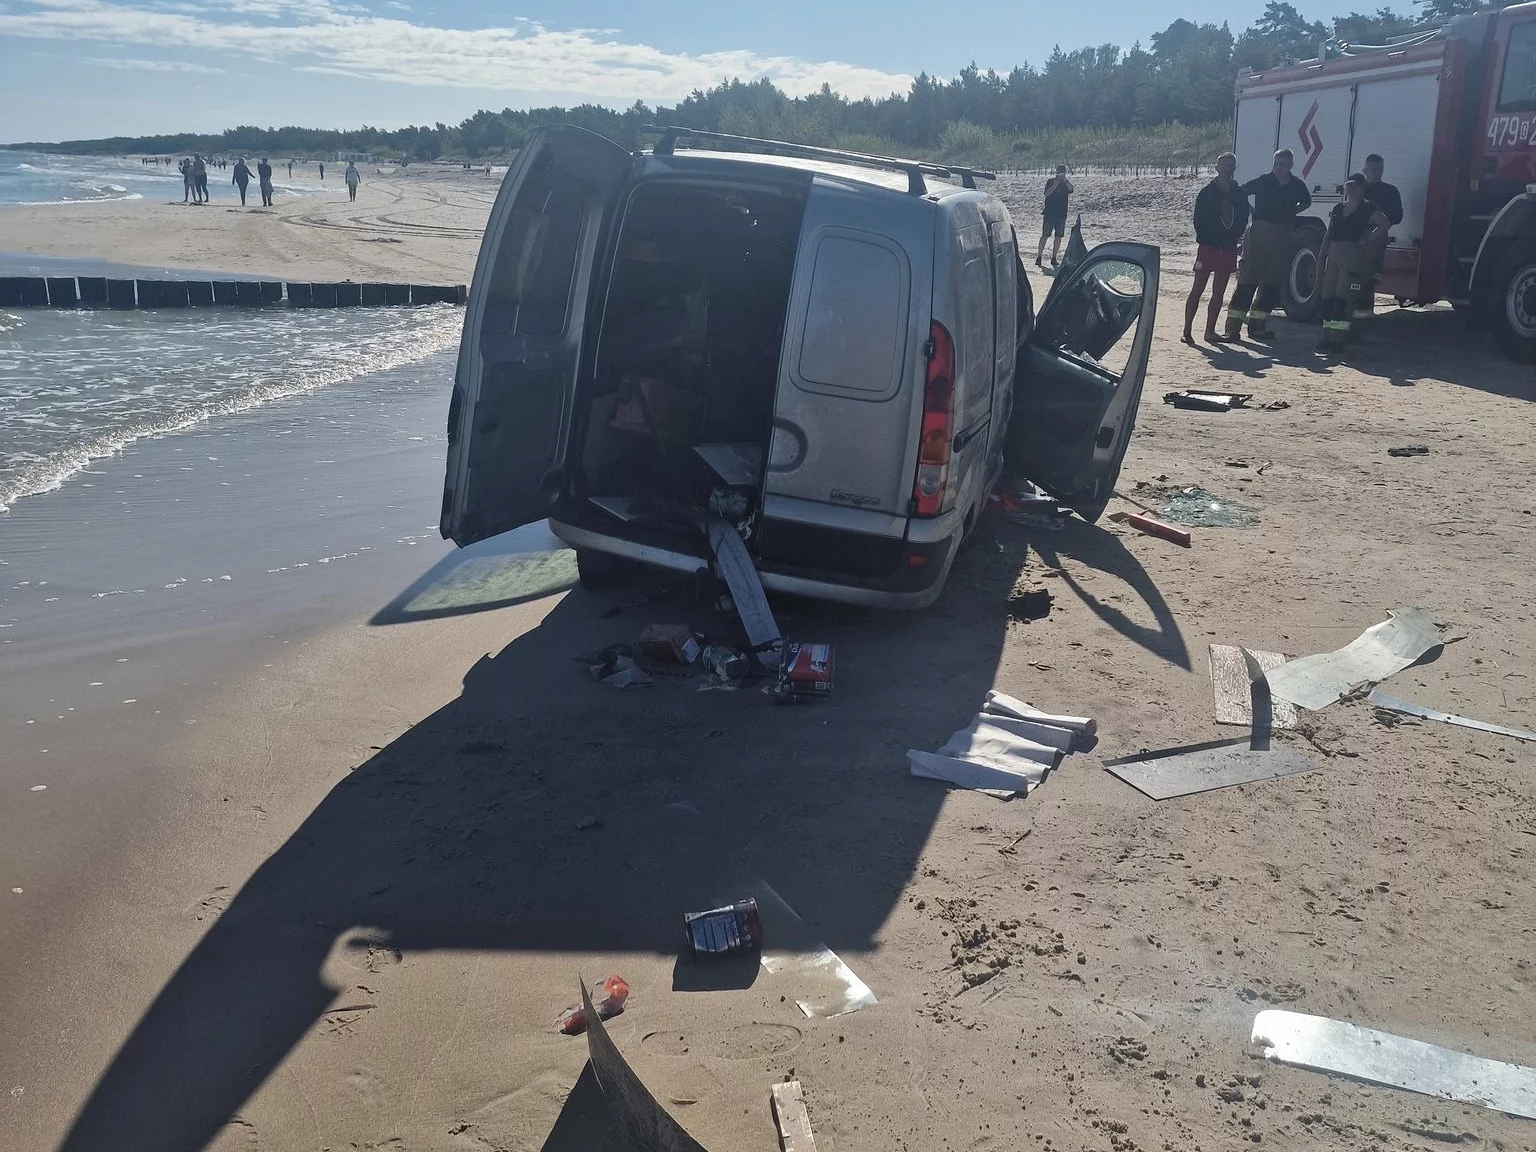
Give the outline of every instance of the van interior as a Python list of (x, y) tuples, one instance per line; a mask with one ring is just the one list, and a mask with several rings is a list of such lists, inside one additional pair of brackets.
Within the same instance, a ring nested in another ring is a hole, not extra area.
[(579, 456), (582, 491), (591, 501), (624, 520), (691, 522), (695, 513), (712, 509), (738, 524), (749, 523), (759, 497), (761, 469), (769, 447), (781, 345), (805, 199), (805, 186), (729, 185), (668, 180), (643, 183), (632, 192), (623, 217), (593, 371), (578, 401), (586, 423)]

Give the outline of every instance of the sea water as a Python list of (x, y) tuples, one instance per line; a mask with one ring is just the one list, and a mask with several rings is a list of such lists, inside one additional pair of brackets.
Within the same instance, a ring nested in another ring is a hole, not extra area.
[(434, 305), (414, 308), (326, 309), (255, 309), (223, 308), (121, 312), (28, 310), (0, 311), (0, 512), (22, 499), (52, 490), (139, 439), (178, 433), (207, 421), (425, 359), (456, 344), (464, 317), (462, 307)]

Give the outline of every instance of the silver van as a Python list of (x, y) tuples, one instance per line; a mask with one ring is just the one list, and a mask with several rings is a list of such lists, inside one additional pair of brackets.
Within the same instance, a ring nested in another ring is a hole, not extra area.
[(1160, 264), (1157, 247), (1127, 243), (1103, 244), (1054, 282), (1036, 318), (1009, 211), (967, 169), (670, 128), (650, 151), (633, 154), (597, 134), (566, 126), (535, 131), (508, 172), (490, 215), (470, 292), (450, 408), (441, 533), (461, 546), (543, 518), (576, 552), (583, 585), (611, 584), (627, 560), (692, 573), (713, 563), (708, 526), (722, 517), (739, 531), (766, 589), (871, 606), (922, 608), (938, 597), (957, 552), (1007, 465), (1093, 521), (1109, 499), (1135, 419), (1152, 336)]

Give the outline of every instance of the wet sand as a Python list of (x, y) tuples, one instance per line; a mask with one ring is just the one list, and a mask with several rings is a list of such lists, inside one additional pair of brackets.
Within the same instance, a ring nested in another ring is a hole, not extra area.
[[(1254, 528), (1196, 530), (1188, 551), (1106, 521), (1049, 534), (989, 520), (931, 612), (865, 615), (788, 601), (778, 607), (790, 635), (838, 645), (838, 694), (828, 707), (772, 708), (757, 692), (699, 693), (683, 679), (624, 694), (583, 681), (571, 657), (672, 619), (717, 632), (728, 624), (681, 597), (556, 592), (570, 566), (531, 531), (513, 556), (450, 553), (436, 538), (445, 355), (416, 372), (387, 404), (321, 392), (150, 442), (0, 519), (7, 609), (29, 624), (1, 647), (0, 966), (0, 1147), (203, 1148), (593, 1149), (584, 1044), (553, 1031), (578, 979), (623, 973), (634, 991), (613, 1037), (671, 1112), (715, 1152), (774, 1146), (768, 1084), (800, 1078), (820, 1145), (831, 1149), (1237, 1147), (1408, 1149), (1448, 1141), (1526, 1147), (1530, 1121), (1257, 1062), (1246, 1044), (1255, 1012), (1273, 1006), (1332, 1016), (1497, 1058), (1536, 1065), (1529, 1027), (1536, 756), (1528, 745), (1442, 725), (1384, 722), (1360, 699), (1333, 705), (1284, 739), (1314, 760), (1316, 773), (1156, 804), (1101, 771), (1099, 758), (1240, 734), (1213, 724), (1205, 645), (1225, 642), (1296, 654), (1336, 649), (1400, 604), (1419, 604), (1463, 639), (1387, 683), (1392, 694), (1507, 725), (1536, 726), (1533, 676), (1530, 378), (1443, 311), (1391, 313), (1343, 366), (1312, 358), (1315, 332), (1281, 322), (1274, 347), (1197, 351), (1177, 344), (1189, 252), (1160, 204), (1184, 210), (1194, 188), (1124, 181), (1082, 196), (1091, 240), (1142, 236), (1167, 243), (1152, 378), (1120, 483), (1199, 484), (1256, 508)], [(834, 1020), (804, 1017), (795, 978), (745, 965), (705, 969), (678, 960), (679, 914), (730, 896), (765, 879), (877, 994), (879, 1005)], [(905, 749), (938, 747), (994, 686), (1049, 709), (1099, 717), (1100, 744), (1009, 805), (908, 776)], [(1194, 414), (1161, 404), (1163, 390), (1234, 382), (1288, 409)], [(1047, 620), (1010, 624), (1002, 605), (1015, 585), (1054, 593)], [(346, 265), (329, 239), (315, 256), (327, 277)], [(450, 242), (414, 240), (431, 260), (453, 261)], [(1395, 460), (1387, 447), (1428, 444), (1429, 456)], [(1032, 190), (1018, 189), (1019, 222), (1029, 232)]]

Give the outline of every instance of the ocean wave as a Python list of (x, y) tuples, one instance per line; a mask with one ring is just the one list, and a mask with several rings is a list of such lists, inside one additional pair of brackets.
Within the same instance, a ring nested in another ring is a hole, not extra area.
[(144, 198), (142, 193), (130, 192), (120, 195), (88, 197), (65, 198), (53, 200), (31, 201), (14, 201), (5, 206), (18, 207), (37, 207), (94, 203), (102, 203), (140, 200)]
[(374, 336), (372, 343), (375, 353), (366, 364), (339, 364), (307, 372), (290, 379), (251, 384), (223, 396), (202, 401), (162, 417), (102, 431), (45, 456), (19, 451), (0, 458), (0, 464), (14, 466), (16, 474), (0, 479), (0, 513), (6, 512), (17, 500), (54, 491), (85, 470), (94, 461), (110, 457), (141, 439), (180, 432), (218, 417), (230, 415), (422, 360), (455, 344), (459, 336), (459, 310), (451, 305), (430, 305), (417, 313), (429, 322), (408, 332)]
[(18, 164), (15, 166), (18, 170), (35, 171), (39, 171), (36, 167), (27, 163), (23, 162)]

